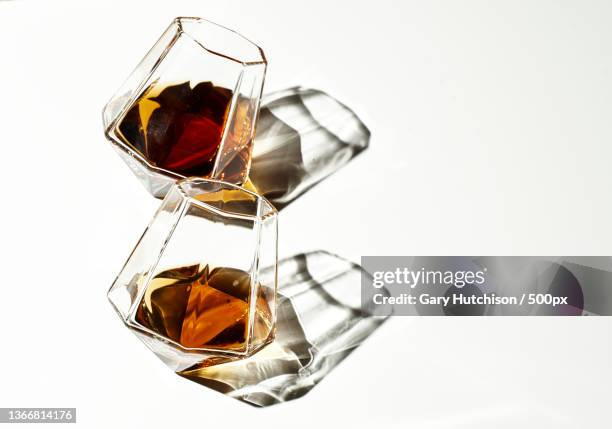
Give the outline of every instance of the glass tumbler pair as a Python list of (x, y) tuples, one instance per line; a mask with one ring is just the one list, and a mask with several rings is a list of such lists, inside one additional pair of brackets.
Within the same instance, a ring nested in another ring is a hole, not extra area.
[(103, 118), (106, 135), (123, 159), (153, 195), (166, 197), (109, 291), (108, 297), (125, 324), (174, 370), (182, 370), (196, 364), (213, 364), (220, 360), (239, 359), (255, 352), (273, 339), (276, 316), (277, 211), (265, 198), (240, 186), (248, 178), (253, 140), (267, 62), (261, 49), (235, 32), (198, 18), (176, 18), (103, 111)]

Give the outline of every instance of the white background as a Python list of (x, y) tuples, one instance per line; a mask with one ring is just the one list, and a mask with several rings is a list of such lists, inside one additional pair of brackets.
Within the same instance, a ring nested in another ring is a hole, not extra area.
[(240, 31), (264, 47), (270, 62), (266, 92), (297, 84), (328, 90), (361, 113), (373, 133), (370, 150), (280, 213), (280, 254), (285, 257), (304, 250), (324, 249), (357, 261), (361, 255), (555, 255), (612, 254), (612, 207), (610, 203), (612, 115), (611, 3), (603, 1), (428, 2), (236, 1), (121, 1), (0, 1), (0, 170), (1, 180), (0, 407), (78, 407), (78, 427), (227, 427), (296, 428), (315, 427), (516, 428), (608, 427), (612, 376), (610, 318), (395, 318), (387, 323), (304, 398), (265, 409), (255, 409), (174, 375), (124, 327), (106, 300), (106, 292), (157, 205), (105, 141), (101, 121), (102, 107), (175, 15), (202, 16)]

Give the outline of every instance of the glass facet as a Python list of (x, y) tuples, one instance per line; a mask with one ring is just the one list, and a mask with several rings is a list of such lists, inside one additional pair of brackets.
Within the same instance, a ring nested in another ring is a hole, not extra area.
[(200, 18), (176, 18), (104, 109), (103, 118), (106, 136), (114, 145), (124, 160), (153, 195), (163, 197), (175, 180), (190, 176), (218, 179), (231, 183), (242, 184), (248, 175), (251, 159), (252, 145), (266, 69), (266, 60), (262, 50), (244, 37), (230, 30)]
[(108, 296), (124, 323), (174, 370), (184, 369), (205, 360), (221, 356), (243, 357), (252, 354), (273, 339), (276, 319), (277, 211), (265, 198), (238, 186), (217, 180), (193, 178), (180, 181), (172, 187), (109, 291)]

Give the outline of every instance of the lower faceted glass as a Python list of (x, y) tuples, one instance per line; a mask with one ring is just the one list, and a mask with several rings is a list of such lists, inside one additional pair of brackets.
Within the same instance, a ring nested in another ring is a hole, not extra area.
[[(150, 348), (164, 360), (171, 359), (173, 368), (182, 368), (219, 355), (248, 356), (273, 340), (276, 316), (277, 212), (265, 198), (236, 185), (214, 180), (194, 178), (180, 181), (170, 191), (115, 281), (108, 294), (109, 299), (127, 326), (141, 337)], [(272, 266), (273, 270), (262, 268)]]

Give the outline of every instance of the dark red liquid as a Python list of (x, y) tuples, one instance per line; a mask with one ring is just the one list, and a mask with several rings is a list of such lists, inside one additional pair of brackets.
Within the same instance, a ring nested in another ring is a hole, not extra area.
[[(189, 82), (165, 87), (160, 93), (155, 87), (147, 88), (128, 110), (117, 127), (119, 137), (132, 148), (139, 153), (152, 165), (186, 176), (207, 176), (212, 172), (220, 144), (232, 97), (232, 90), (214, 86), (211, 82), (202, 82), (191, 88)], [(153, 92), (159, 95), (152, 96)]]

